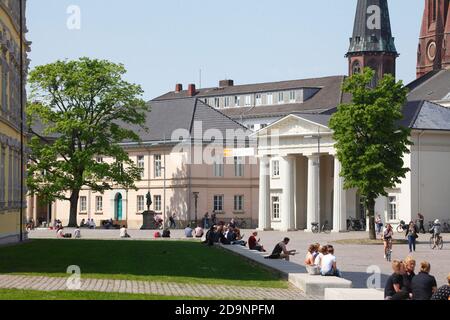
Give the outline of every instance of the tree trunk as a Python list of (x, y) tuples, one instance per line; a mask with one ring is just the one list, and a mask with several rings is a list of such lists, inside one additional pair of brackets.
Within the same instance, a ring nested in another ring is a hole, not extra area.
[(375, 199), (371, 199), (368, 199), (367, 206), (368, 215), (369, 219), (369, 236), (371, 240), (375, 240), (376, 239), (375, 224)]
[(77, 218), (78, 212), (78, 203), (80, 190), (73, 190), (73, 191), (70, 198), (70, 211), (69, 222), (68, 227), (69, 227), (73, 228), (78, 227)]

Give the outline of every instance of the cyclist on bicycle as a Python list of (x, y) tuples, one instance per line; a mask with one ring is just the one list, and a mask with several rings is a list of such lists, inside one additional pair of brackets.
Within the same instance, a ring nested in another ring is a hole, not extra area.
[(384, 242), (384, 259), (386, 259), (386, 257), (388, 254), (388, 250), (392, 250), (392, 246), (393, 230), (392, 226), (389, 224), (388, 223), (382, 237), (382, 238)]
[(431, 229), (430, 228), (430, 232), (432, 232), (434, 240), (434, 245), (433, 249), (437, 247), (437, 243), (440, 238), (441, 230), (441, 225), (439, 219), (436, 219)]

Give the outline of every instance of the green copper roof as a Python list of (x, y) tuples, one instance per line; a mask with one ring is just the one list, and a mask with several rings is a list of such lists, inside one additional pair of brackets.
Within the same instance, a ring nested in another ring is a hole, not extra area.
[(380, 52), (397, 54), (397, 52), (392, 34), (387, 0), (358, 0), (353, 35), (350, 41), (349, 55), (362, 52)]

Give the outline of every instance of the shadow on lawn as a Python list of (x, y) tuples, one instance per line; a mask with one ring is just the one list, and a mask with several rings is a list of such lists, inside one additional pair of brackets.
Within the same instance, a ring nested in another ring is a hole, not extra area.
[(80, 266), (82, 274), (110, 275), (166, 278), (174, 277), (208, 279), (240, 281), (255, 281), (262, 282), (279, 280), (278, 276), (266, 270), (251, 264), (239, 257), (215, 248), (209, 248), (199, 243), (170, 241), (105, 241), (83, 240), (35, 240), (21, 245), (0, 248), (0, 274), (15, 273), (53, 274), (58, 275), (65, 274), (68, 266), (75, 265)]

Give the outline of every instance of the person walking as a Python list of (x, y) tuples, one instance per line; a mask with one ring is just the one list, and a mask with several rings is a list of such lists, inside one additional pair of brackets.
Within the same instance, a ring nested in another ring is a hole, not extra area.
[(418, 213), (419, 228), (419, 232), (420, 232), (424, 234), (426, 233), (424, 226), (424, 216), (420, 213)]
[(381, 234), (383, 225), (381, 215), (378, 214), (376, 218), (375, 223), (377, 228), (376, 231), (377, 229), (377, 234)]
[(175, 229), (176, 227), (176, 223), (175, 219), (176, 215), (175, 213), (169, 217), (170, 226), (168, 227)]
[(209, 214), (210, 213), (206, 212), (203, 219), (203, 228), (205, 229), (209, 229), (210, 225), (209, 224)]
[(382, 237), (384, 244), (384, 258), (385, 260), (388, 254), (388, 250), (392, 251), (393, 232), (392, 226), (389, 224), (387, 224), (386, 229), (383, 233), (383, 239)]
[(405, 237), (409, 238), (408, 239), (409, 248), (410, 252), (411, 253), (416, 251), (416, 239), (417, 241), (419, 231), (416, 225), (413, 221), (411, 221), (407, 229), (407, 231)]

